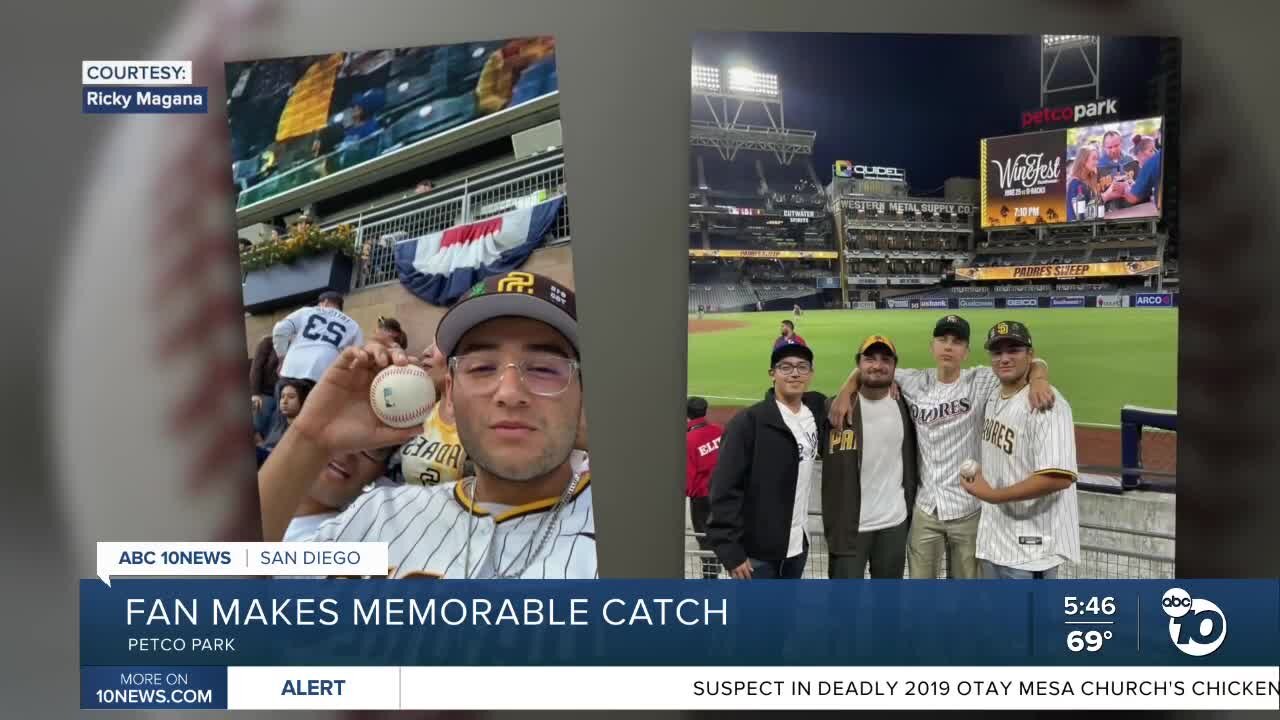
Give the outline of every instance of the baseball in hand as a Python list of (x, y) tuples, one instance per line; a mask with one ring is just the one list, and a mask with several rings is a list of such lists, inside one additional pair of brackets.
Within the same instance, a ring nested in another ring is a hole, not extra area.
[(966, 479), (971, 479), (975, 477), (979, 469), (979, 464), (974, 459), (970, 458), (965, 460), (960, 467), (960, 475)]
[(369, 400), (373, 411), (380, 421), (394, 428), (407, 428), (422, 424), (436, 401), (434, 386), (425, 371), (420, 367), (413, 365), (397, 366), (393, 365), (379, 372), (371, 384)]

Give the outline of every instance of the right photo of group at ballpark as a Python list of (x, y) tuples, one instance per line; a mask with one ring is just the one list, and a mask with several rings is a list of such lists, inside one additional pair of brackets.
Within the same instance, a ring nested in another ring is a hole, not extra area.
[(1069, 35), (1009, 36), (754, 33), (703, 33), (694, 38), (691, 76), (685, 577), (709, 579), (940, 579), (1173, 578), (1175, 552), (1179, 223), (1177, 195), (1180, 47), (1176, 39)]

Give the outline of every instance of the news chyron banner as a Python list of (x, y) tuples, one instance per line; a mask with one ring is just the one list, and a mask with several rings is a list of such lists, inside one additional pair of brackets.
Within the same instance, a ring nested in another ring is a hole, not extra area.
[[(81, 707), (86, 709), (547, 710), (608, 709), (1274, 709), (1280, 701), (1280, 580), (982, 581), (719, 580), (447, 581), (385, 579), (386, 544), (273, 543), (145, 548), (117, 546), (99, 550), (100, 578), (80, 581)], [(222, 572), (258, 577), (171, 577)]]
[(1163, 167), (1163, 118), (1155, 117), (984, 139), (980, 143), (980, 195), (981, 223), (983, 228), (1053, 225), (1157, 218), (1161, 215)]

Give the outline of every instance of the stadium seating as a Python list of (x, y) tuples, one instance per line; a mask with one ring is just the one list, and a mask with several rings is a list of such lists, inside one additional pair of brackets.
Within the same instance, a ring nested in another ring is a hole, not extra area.
[[(230, 108), (234, 180), (241, 189), (240, 206), (256, 202), (400, 148), (427, 135), (439, 133), (475, 118), (479, 114), (476, 97), (480, 78), (494, 52), (510, 47), (507, 40), (421, 48), (346, 54), (342, 70), (333, 85), (331, 103), (334, 123), (321, 131), (276, 142), (277, 125), (294, 87), (315, 58), (311, 57), (232, 64), (227, 67), (227, 82), (233, 86)], [(558, 77), (553, 50), (522, 70), (486, 99), (490, 113), (498, 106), (523, 102), (557, 90)], [(360, 126), (348, 127), (351, 108), (359, 104), (367, 111)], [(342, 142), (327, 140), (336, 131)], [(320, 158), (312, 146), (320, 140)]]

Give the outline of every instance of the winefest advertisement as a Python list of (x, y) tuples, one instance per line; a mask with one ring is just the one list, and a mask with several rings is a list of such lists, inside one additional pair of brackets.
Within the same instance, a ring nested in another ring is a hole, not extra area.
[(1160, 214), (1163, 157), (1162, 118), (1156, 117), (985, 139), (980, 142), (982, 228), (1008, 227), (1158, 218)]

